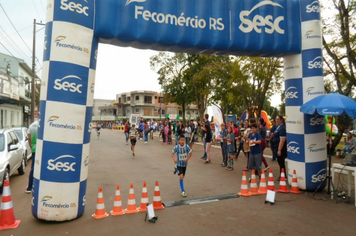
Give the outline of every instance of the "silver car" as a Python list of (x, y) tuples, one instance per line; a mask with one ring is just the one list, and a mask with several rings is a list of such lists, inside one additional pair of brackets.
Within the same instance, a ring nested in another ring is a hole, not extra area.
[(0, 193), (2, 193), (4, 180), (8, 180), (13, 173), (17, 170), (21, 176), (25, 173), (25, 169), (26, 157), (25, 157), (22, 149), (22, 145), (19, 140), (19, 138), (13, 129), (0, 129)]
[(19, 138), (22, 145), (23, 151), (24, 151), (24, 155), (27, 157), (26, 164), (27, 166), (27, 160), (29, 160), (32, 156), (32, 152), (31, 148), (29, 144), (28, 138), (27, 129), (26, 127), (17, 127), (12, 129), (15, 131)]

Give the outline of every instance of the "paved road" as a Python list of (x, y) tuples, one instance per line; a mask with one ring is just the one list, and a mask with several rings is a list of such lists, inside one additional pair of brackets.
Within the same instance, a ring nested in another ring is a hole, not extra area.
[[(181, 196), (178, 177), (173, 174), (173, 163), (171, 156), (172, 145), (162, 145), (156, 137), (145, 146), (142, 141), (138, 141), (136, 156), (132, 157), (129, 146), (125, 145), (123, 131), (102, 130), (100, 139), (98, 140), (93, 132), (92, 136), (87, 193), (87, 203), (84, 215), (78, 219), (67, 222), (55, 223), (37, 220), (32, 216), (30, 205), (31, 196), (24, 193), (27, 182), (27, 176), (29, 172), (29, 165), (24, 176), (15, 175), (11, 177), (11, 189), (16, 219), (22, 220), (18, 229), (1, 231), (0, 235), (49, 235), (53, 236), (62, 235), (261, 235), (355, 235), (356, 229), (355, 221), (356, 217), (356, 209), (354, 204), (342, 202), (337, 204), (324, 193), (317, 193), (316, 198), (312, 198), (310, 193), (303, 193), (299, 195), (277, 193), (275, 205), (264, 204), (265, 196), (243, 197), (191, 205), (176, 206), (157, 211), (158, 220), (155, 224), (144, 222), (145, 214), (141, 213), (106, 218), (101, 220), (95, 220), (91, 216), (95, 211), (98, 187), (102, 185), (106, 211), (112, 210), (116, 184), (120, 184), (123, 207), (126, 208), (130, 184), (133, 182), (137, 206), (140, 202), (143, 181), (147, 182), (149, 201), (152, 202), (155, 181), (159, 180), (162, 202), (170, 203), (183, 200)], [(200, 158), (203, 152), (202, 145), (195, 145), (193, 156), (189, 163), (185, 180), (185, 185), (187, 196), (184, 200), (189, 200), (236, 193), (240, 190), (242, 170), (246, 163), (246, 159), (241, 153), (233, 171), (227, 171), (220, 166), (221, 160), (220, 149), (212, 148), (212, 164), (204, 164)], [(279, 171), (277, 164), (270, 162), (275, 174)]]

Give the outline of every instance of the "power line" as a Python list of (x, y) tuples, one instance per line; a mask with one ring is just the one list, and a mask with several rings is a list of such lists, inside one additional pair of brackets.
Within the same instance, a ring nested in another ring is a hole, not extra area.
[(39, 13), (35, 3), (34, 0), (32, 0), (34, 6), (39, 17), (39, 19), (42, 19), (40, 14)]
[(18, 50), (20, 52), (26, 57), (31, 58), (27, 56), (17, 45), (9, 36), (4, 29), (0, 26), (0, 28), (7, 37), (2, 38), (10, 41), (9, 42), (13, 44)]
[(17, 59), (18, 58), (14, 56), (1, 42), (0, 43), (5, 49), (5, 50), (9, 52), (12, 57), (16, 59), (20, 64), (21, 62)]
[(32, 54), (32, 51), (26, 43), (22, 37), (19, 33), (15, 26), (14, 26), (12, 22), (8, 16), (2, 5), (0, 3), (0, 6), (4, 12), (6, 16), (17, 33), (23, 42)]

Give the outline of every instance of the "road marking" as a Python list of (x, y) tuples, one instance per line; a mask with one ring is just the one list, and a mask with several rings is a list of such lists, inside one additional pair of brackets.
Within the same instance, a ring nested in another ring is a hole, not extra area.
[(220, 200), (224, 200), (233, 198), (237, 198), (240, 196), (235, 193), (233, 193), (231, 194), (221, 195), (217, 196), (201, 198), (188, 200), (175, 201), (164, 203), (165, 205), (165, 207), (170, 207), (186, 205), (192, 205), (196, 204), (205, 203), (216, 202)]

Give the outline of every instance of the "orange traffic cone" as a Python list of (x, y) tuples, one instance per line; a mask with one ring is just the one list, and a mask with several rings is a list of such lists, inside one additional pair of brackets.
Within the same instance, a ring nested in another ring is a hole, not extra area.
[(260, 184), (259, 191), (258, 189), (259, 194), (266, 194), (267, 192), (267, 187), (265, 175), (265, 171), (263, 170), (262, 169)]
[(270, 169), (269, 174), (268, 184), (267, 189), (273, 191), (275, 191), (275, 188), (273, 174), (272, 169)]
[(249, 194), (254, 195), (259, 195), (257, 183), (255, 174), (255, 170), (252, 170), (251, 182), (250, 186), (250, 190)]
[(287, 193), (289, 192), (287, 188), (285, 175), (284, 170), (284, 168), (282, 168), (281, 177), (280, 179), (279, 190), (276, 192)]
[(2, 198), (1, 208), (0, 221), (0, 230), (11, 229), (17, 228), (22, 220), (16, 220), (14, 214), (13, 205), (12, 201), (10, 188), (9, 184), (9, 180), (5, 180), (4, 183)]
[(246, 177), (246, 174), (244, 170), (243, 173), (241, 186), (241, 189), (239, 193), (238, 194), (238, 195), (243, 196), (251, 196), (251, 193), (249, 193), (248, 188)]
[(293, 177), (291, 186), (290, 193), (300, 194), (302, 192), (299, 190), (298, 183), (296, 174), (296, 170), (294, 170), (293, 173)]
[(153, 200), (153, 204), (154, 210), (164, 209), (165, 208), (163, 204), (162, 203), (160, 193), (158, 181), (156, 181), (155, 188), (155, 190)]
[(96, 209), (96, 212), (91, 216), (94, 217), (96, 219), (100, 219), (110, 216), (105, 211), (104, 199), (103, 198), (102, 187), (99, 187), (98, 194)]
[(135, 196), (132, 182), (130, 185), (129, 196), (127, 207), (125, 210), (126, 213), (129, 214), (135, 213), (139, 212), (139, 210), (136, 205)]
[(146, 182), (143, 183), (142, 195), (141, 200), (141, 204), (139, 208), (139, 211), (142, 212), (146, 212), (148, 203), (149, 202), (148, 199), (148, 195), (147, 191)]
[(114, 202), (113, 209), (114, 210), (110, 211), (111, 215), (115, 216), (120, 215), (124, 215), (125, 213), (122, 206), (121, 196), (119, 186), (117, 183), (117, 187), (116, 189)]

